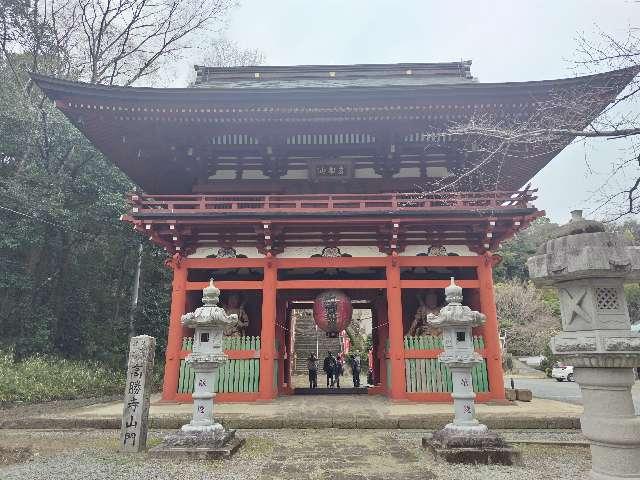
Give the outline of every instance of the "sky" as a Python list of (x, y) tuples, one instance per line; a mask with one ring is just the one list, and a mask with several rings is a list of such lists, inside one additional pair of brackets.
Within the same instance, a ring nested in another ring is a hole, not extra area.
[[(380, 63), (473, 60), (472, 73), (482, 82), (525, 81), (570, 77), (576, 75), (571, 59), (576, 57), (577, 39), (580, 35), (596, 39), (600, 30), (620, 37), (626, 35), (630, 26), (640, 24), (640, 3), (630, 0), (560, 0), (528, 1), (470, 0), (461, 1), (401, 0), (242, 0), (240, 6), (230, 15), (226, 36), (244, 48), (259, 48), (264, 54), (269, 65)], [(623, 145), (609, 141), (592, 141), (570, 145), (533, 179), (533, 186), (539, 188), (537, 207), (546, 211), (553, 221), (567, 222), (570, 209), (583, 208), (587, 214), (599, 204), (600, 196), (595, 193), (606, 177), (612, 160), (623, 154)]]

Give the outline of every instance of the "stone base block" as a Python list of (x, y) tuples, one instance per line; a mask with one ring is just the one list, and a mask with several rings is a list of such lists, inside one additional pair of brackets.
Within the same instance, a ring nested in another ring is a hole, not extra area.
[(430, 450), (433, 455), (435, 460), (443, 460), (449, 463), (476, 464), (522, 465), (521, 453), (511, 447), (497, 448), (492, 449), (456, 448), (447, 449), (441, 448), (430, 447)]
[(421, 444), (430, 451), (436, 461), (443, 460), (449, 463), (479, 464), (522, 465), (521, 453), (508, 444), (497, 434), (488, 430), (484, 432), (472, 431), (465, 433), (456, 428), (446, 428), (437, 432), (430, 438), (424, 437)]
[(517, 400), (517, 396), (516, 391), (515, 389), (505, 389), (505, 396), (506, 400), (510, 401), (514, 401)]
[(532, 394), (531, 390), (525, 389), (516, 389), (515, 391), (516, 395), (516, 399), (519, 401), (530, 402), (532, 399)]
[(161, 458), (165, 458), (201, 460), (210, 460), (229, 459), (244, 444), (245, 440), (235, 436), (235, 430), (228, 430), (223, 435), (191, 434), (187, 434), (183, 432), (168, 436), (163, 443), (149, 450), (148, 455), (152, 457)]

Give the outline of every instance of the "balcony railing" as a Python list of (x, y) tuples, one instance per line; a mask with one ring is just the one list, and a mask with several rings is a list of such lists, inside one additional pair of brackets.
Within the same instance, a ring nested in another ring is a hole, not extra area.
[(461, 210), (501, 210), (517, 208), (533, 208), (530, 203), (537, 198), (534, 194), (536, 190), (527, 189), (519, 191), (467, 192), (445, 193), (396, 193), (374, 194), (350, 194), (266, 195), (160, 195), (132, 194), (130, 198), (133, 206), (133, 214), (150, 213), (158, 214), (201, 213), (208, 214), (240, 212), (254, 213), (277, 212), (287, 213), (322, 212), (369, 212)]

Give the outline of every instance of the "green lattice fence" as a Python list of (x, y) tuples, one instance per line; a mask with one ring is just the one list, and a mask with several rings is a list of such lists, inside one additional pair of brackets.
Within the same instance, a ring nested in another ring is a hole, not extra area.
[[(406, 388), (408, 392), (452, 392), (452, 382), (450, 370), (438, 361), (436, 355), (432, 358), (405, 358), (405, 366)], [(405, 350), (437, 350), (442, 349), (442, 341), (440, 336), (426, 336), (414, 337), (408, 336), (404, 338)], [(489, 392), (488, 383), (486, 358), (472, 369), (472, 376), (473, 388), (475, 392)], [(473, 336), (474, 346), (477, 350), (484, 349), (484, 342), (482, 336)]]
[[(260, 350), (260, 336), (245, 336), (243, 337), (223, 337), (223, 347), (225, 351), (230, 350)], [(192, 351), (193, 337), (183, 337), (182, 348), (183, 351)]]
[[(228, 392), (258, 392), (260, 367), (259, 358), (243, 359), (232, 359), (220, 365), (214, 391), (219, 393)], [(260, 350), (260, 337), (245, 336), (247, 337), (225, 337), (222, 343), (227, 354), (234, 355), (230, 352), (237, 351)], [(193, 393), (195, 374), (183, 358), (180, 364), (178, 393)], [(192, 351), (193, 337), (184, 337), (182, 345), (183, 351)]]

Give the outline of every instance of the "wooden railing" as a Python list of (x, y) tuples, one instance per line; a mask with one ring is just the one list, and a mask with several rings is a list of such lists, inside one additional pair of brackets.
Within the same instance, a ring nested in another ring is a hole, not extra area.
[(332, 211), (339, 212), (453, 210), (473, 210), (526, 208), (530, 202), (538, 198), (533, 194), (537, 191), (525, 189), (520, 191), (465, 192), (449, 193), (396, 193), (374, 194), (340, 194), (326, 195), (322, 194), (292, 195), (162, 195), (132, 194), (130, 199), (134, 216), (141, 213), (199, 213), (260, 212), (321, 212)]

